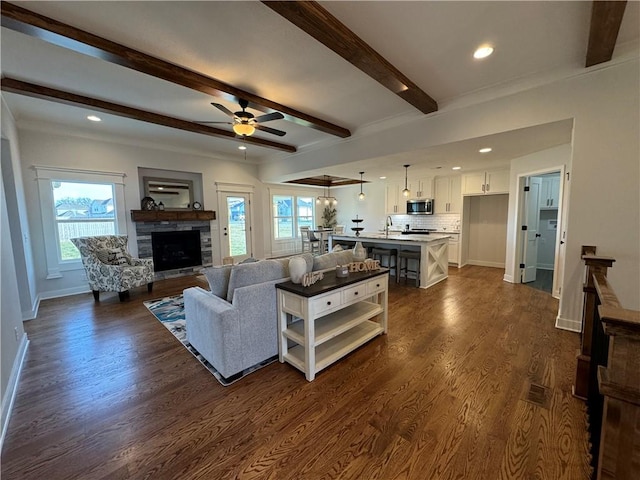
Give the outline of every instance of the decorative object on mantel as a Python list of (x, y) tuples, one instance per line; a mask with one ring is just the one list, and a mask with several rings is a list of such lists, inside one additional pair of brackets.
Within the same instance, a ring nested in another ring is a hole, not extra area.
[(163, 202), (161, 201), (158, 205), (158, 207), (157, 205), (158, 210), (163, 211), (165, 210), (165, 207)]
[(141, 210), (148, 211), (156, 210), (155, 209), (155, 202), (153, 198), (146, 196), (141, 201)]
[(324, 278), (324, 273), (320, 271), (318, 271), (312, 272), (314, 271), (306, 273), (302, 276), (302, 278), (301, 282), (304, 287), (307, 287), (312, 285), (318, 281)]
[(307, 264), (303, 256), (294, 256), (289, 261), (289, 274), (292, 282), (296, 284), (300, 284), (303, 276), (306, 272)]
[(356, 215), (356, 219), (352, 219), (352, 223), (353, 221), (356, 225), (356, 227), (352, 227), (351, 230), (357, 232), (354, 234), (358, 237), (360, 235), (360, 231), (364, 230), (364, 228), (359, 226), (360, 223), (364, 221), (364, 219), (360, 219), (359, 220), (358, 215)]
[(203, 208), (201, 203), (197, 201), (194, 201), (192, 205), (192, 208), (195, 210), (202, 210), (202, 208)]
[(366, 259), (367, 251), (364, 247), (362, 243), (363, 242), (357, 241), (353, 249), (353, 259), (356, 261), (363, 261)]

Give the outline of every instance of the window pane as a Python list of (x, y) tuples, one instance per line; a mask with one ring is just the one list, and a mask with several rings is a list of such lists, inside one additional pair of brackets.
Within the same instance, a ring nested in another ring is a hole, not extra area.
[(292, 205), (292, 196), (287, 196), (273, 195), (273, 201), (274, 217), (285, 216), (293, 217)]
[(274, 236), (276, 239), (287, 238), (292, 238), (293, 234), (293, 223), (291, 218), (274, 218)]
[(55, 217), (59, 243), (60, 259), (64, 261), (81, 259), (78, 251), (68, 239), (76, 237), (112, 234), (116, 234), (115, 219), (116, 221), (113, 184), (103, 184), (72, 182), (52, 181), (52, 187), (55, 209)]

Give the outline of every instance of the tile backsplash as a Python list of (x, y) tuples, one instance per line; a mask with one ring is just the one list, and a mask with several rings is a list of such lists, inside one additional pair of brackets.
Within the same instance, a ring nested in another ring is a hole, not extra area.
[[(410, 229), (417, 229), (434, 228), (443, 231), (460, 231), (460, 214), (435, 214), (433, 215), (392, 215), (393, 225), (389, 228), (392, 230), (404, 230), (406, 225), (410, 225)], [(384, 228), (384, 224), (383, 222), (382, 228)]]

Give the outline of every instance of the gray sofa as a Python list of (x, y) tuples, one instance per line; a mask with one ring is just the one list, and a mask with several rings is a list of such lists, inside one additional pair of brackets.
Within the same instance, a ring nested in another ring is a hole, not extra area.
[[(289, 280), (288, 264), (289, 259), (266, 260), (229, 266), (203, 268), (202, 273), (207, 277), (211, 292), (195, 286), (184, 290), (184, 298), (187, 338), (193, 347), (226, 379), (232, 378), (247, 369), (278, 354), (278, 329), (275, 284)], [(333, 252), (315, 257), (308, 253), (302, 255), (307, 263), (307, 271), (332, 270), (337, 265), (352, 262), (352, 251)]]

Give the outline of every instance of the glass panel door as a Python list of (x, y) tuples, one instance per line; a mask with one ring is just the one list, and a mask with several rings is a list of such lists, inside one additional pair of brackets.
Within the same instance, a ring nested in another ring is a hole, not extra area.
[(251, 256), (251, 224), (249, 202), (249, 196), (244, 194), (224, 194), (225, 204), (224, 216), (221, 219), (221, 225), (223, 229), (222, 236), (222, 249), (223, 257), (232, 257), (235, 263), (243, 260)]

